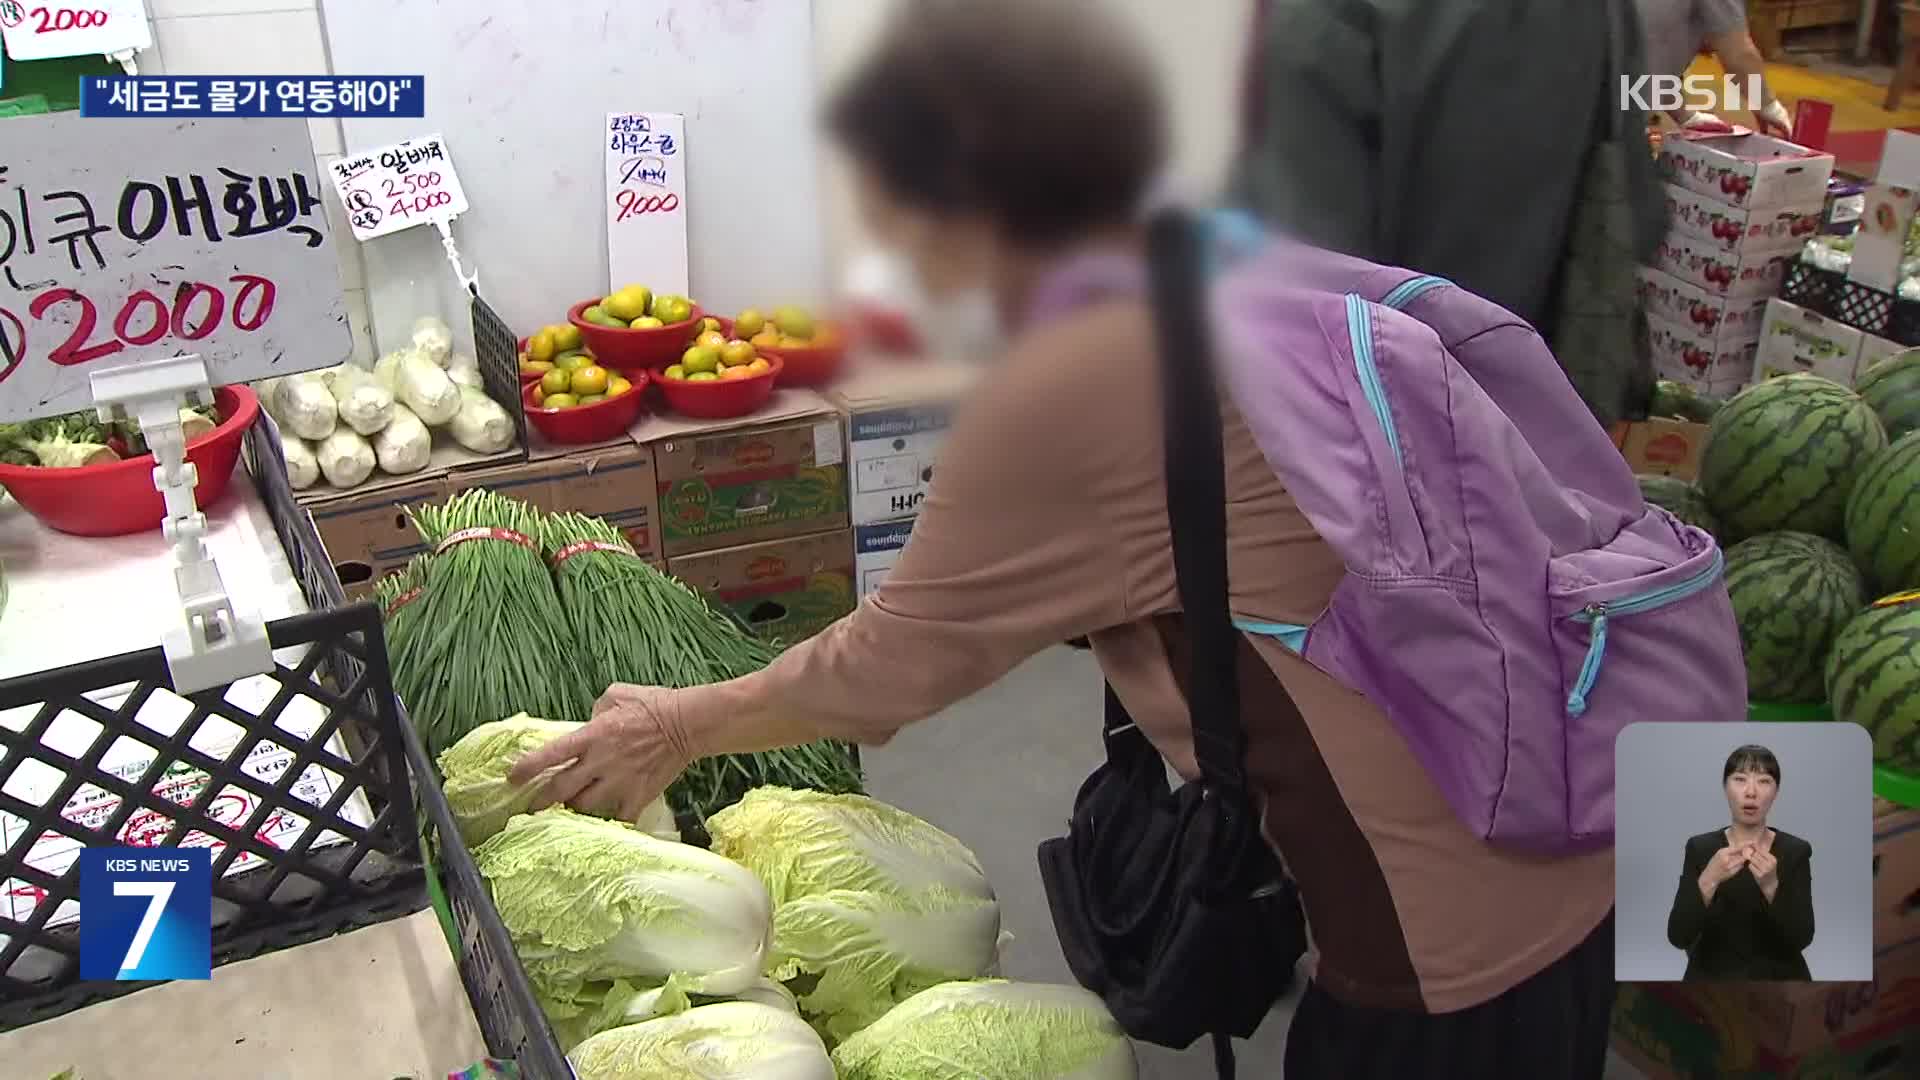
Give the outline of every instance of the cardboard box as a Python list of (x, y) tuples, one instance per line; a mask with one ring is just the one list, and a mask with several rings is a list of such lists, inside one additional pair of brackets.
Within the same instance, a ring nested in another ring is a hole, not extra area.
[(1776, 297), (1768, 302), (1766, 324), (1754, 359), (1753, 380), (1760, 381), (1780, 375), (1799, 372), (1814, 374), (1849, 387), (1853, 385), (1864, 335), (1861, 331)]
[(1791, 209), (1818, 212), (1823, 206), (1834, 163), (1834, 156), (1761, 134), (1689, 135), (1675, 133), (1662, 140), (1659, 159), (1660, 170), (1667, 181), (1734, 207), (1755, 210)]
[(915, 515), (931, 486), (936, 452), (949, 426), (955, 400), (972, 374), (971, 368), (959, 373), (943, 365), (890, 373), (890, 377), (865, 379), (842, 388), (832, 398), (847, 418), (852, 524), (859, 526)]
[(1869, 333), (1863, 333), (1859, 360), (1856, 366), (1856, 380), (1877, 363), (1906, 351), (1912, 347)]
[(1615, 443), (1636, 474), (1669, 475), (1689, 481), (1697, 480), (1701, 456), (1707, 439), (1708, 425), (1666, 418), (1617, 423), (1613, 430)]
[(1703, 392), (1716, 393), (1742, 385), (1750, 379), (1755, 369), (1756, 340), (1742, 340), (1730, 333), (1713, 336), (1699, 336), (1686, 326), (1650, 314), (1646, 320), (1650, 354), (1656, 372), (1662, 377), (1685, 383)]
[(851, 532), (844, 529), (668, 558), (668, 572), (707, 594), (712, 601), (732, 611), (757, 633), (768, 639), (790, 644), (811, 636), (853, 610), (856, 602), (854, 561)]
[(1780, 1019), (1767, 1008), (1755, 1013), (1747, 984), (1625, 983), (1619, 985), (1612, 1018), (1612, 1049), (1651, 1080), (1694, 1080), (1701, 1077), (1738, 1077), (1742, 1080), (1887, 1080), (1911, 1076), (1920, 1046), (1915, 1030), (1920, 1014), (1909, 991), (1877, 996), (1871, 984), (1799, 984), (1797, 988), (1831, 1006), (1838, 1030), (1796, 1053), (1782, 1053), (1767, 1027)]
[(1637, 291), (1646, 314), (1679, 324), (1702, 338), (1730, 344), (1748, 343), (1758, 340), (1763, 326), (1767, 297), (1731, 299), (1689, 283), (1669, 273), (1645, 266), (1639, 272)]
[(356, 490), (307, 504), (323, 544), (350, 601), (371, 597), (375, 581), (404, 566), (410, 558), (426, 550), (407, 516), (406, 508), (442, 503), (450, 490), (445, 475), (399, 484), (378, 484), (364, 491)]
[(1874, 824), (1874, 942), (1876, 950), (1920, 949), (1920, 810), (1904, 808), (1883, 800), (1876, 800)]
[(1733, 299), (1764, 298), (1778, 293), (1786, 268), (1794, 256), (1781, 254), (1743, 254), (1724, 251), (1708, 241), (1676, 233), (1665, 238), (1658, 246), (1654, 266), (1713, 295)]
[(602, 518), (619, 527), (641, 557), (651, 559), (659, 556), (658, 533), (654, 523), (657, 496), (652, 455), (647, 449), (628, 442), (575, 452), (563, 457), (539, 459), (497, 469), (462, 472), (449, 479), (449, 495), (473, 488), (484, 488), (521, 500), (547, 512), (575, 512)]
[(1887, 293), (1896, 292), (1901, 280), (1900, 268), (1905, 256), (1905, 245), (1916, 217), (1920, 215), (1920, 190), (1877, 182), (1867, 188), (1862, 216), (1854, 236), (1853, 250), (1847, 273), (1850, 280)]
[(1664, 187), (1672, 231), (1692, 237), (1726, 252), (1747, 255), (1796, 253), (1807, 238), (1820, 232), (1825, 208), (1824, 200), (1807, 205), (1764, 209), (1735, 206), (1671, 182)]
[(914, 522), (911, 518), (897, 521), (857, 526), (853, 531), (855, 567), (859, 598), (863, 599), (877, 590), (900, 557), (910, 535)]
[(849, 526), (848, 486), (842, 417), (816, 397), (819, 407), (793, 419), (755, 426), (708, 430), (695, 429), (652, 442), (662, 551), (670, 557), (831, 530), (844, 530)]

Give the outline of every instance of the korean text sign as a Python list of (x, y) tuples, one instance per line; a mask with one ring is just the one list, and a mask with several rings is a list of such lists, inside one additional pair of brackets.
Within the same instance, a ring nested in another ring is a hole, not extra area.
[(348, 216), (355, 238), (363, 242), (417, 225), (449, 219), (468, 210), (468, 204), (441, 135), (433, 134), (364, 152), (355, 152), (331, 163), (330, 176)]
[(211, 851), (206, 848), (155, 848), (113, 847), (86, 849), (80, 853), (80, 975), (83, 980), (152, 980), (209, 978), (211, 966)]
[(652, 288), (656, 295), (689, 293), (686, 148), (683, 115), (665, 113), (609, 113), (604, 137), (610, 289), (638, 283)]
[(143, 0), (0, 0), (0, 34), (9, 60), (22, 61), (147, 49), (153, 43)]
[(90, 374), (150, 357), (198, 354), (216, 385), (331, 366), (351, 354), (351, 337), (307, 125), (302, 120), (210, 121), (100, 120), (64, 113), (8, 119), (0, 150), (0, 422), (77, 410), (91, 405)]

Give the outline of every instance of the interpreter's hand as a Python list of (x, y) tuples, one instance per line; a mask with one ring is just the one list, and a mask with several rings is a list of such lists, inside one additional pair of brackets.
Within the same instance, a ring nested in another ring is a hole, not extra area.
[(1721, 849), (1711, 858), (1700, 875), (1700, 883), (1705, 888), (1712, 889), (1733, 877), (1748, 863), (1749, 849), (1747, 845), (1740, 845)]
[(1778, 859), (1762, 846), (1756, 845), (1747, 860), (1747, 865), (1755, 880), (1770, 900), (1778, 886)]
[(551, 768), (567, 765), (547, 780), (533, 802), (534, 809), (562, 803), (578, 810), (617, 820), (634, 821), (692, 762), (670, 689), (615, 683), (596, 703), (592, 720), (585, 726), (525, 755), (511, 770), (508, 779), (517, 784), (533, 783)]
[(1791, 134), (1792, 124), (1790, 116), (1783, 104), (1776, 100), (1769, 103), (1755, 114), (1763, 133), (1785, 139)]

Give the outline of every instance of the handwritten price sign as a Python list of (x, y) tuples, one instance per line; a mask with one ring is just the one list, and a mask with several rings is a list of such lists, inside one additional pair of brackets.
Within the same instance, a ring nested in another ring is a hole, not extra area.
[(357, 240), (366, 241), (415, 226), (448, 220), (469, 208), (442, 135), (432, 134), (348, 156), (331, 163), (330, 175)]
[(688, 293), (687, 204), (684, 118), (678, 114), (652, 113), (609, 113), (604, 136), (610, 288), (630, 283), (646, 284), (658, 293)]
[(21, 61), (146, 49), (153, 45), (143, 0), (0, 0), (0, 33), (9, 59)]
[(352, 351), (307, 125), (299, 119), (256, 119), (244, 124), (192, 120), (162, 125), (135, 119), (85, 119), (66, 113), (10, 119), (0, 149), (0, 422), (71, 411), (91, 404), (90, 374), (152, 357), (197, 353), (217, 384), (331, 366)]

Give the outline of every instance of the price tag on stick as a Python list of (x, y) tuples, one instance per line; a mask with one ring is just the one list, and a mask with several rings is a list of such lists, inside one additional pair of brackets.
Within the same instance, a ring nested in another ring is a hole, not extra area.
[(609, 113), (602, 143), (605, 157), (609, 272), (609, 289), (632, 283), (648, 285), (657, 295), (689, 293), (687, 234), (687, 180), (683, 115), (666, 113)]
[(99, 54), (104, 55), (151, 48), (152, 39), (143, 0), (0, 0), (0, 33), (9, 60), (20, 61)]
[(435, 133), (366, 151), (353, 152), (331, 163), (329, 173), (357, 240), (363, 242), (416, 226), (447, 222), (469, 208), (442, 135)]

